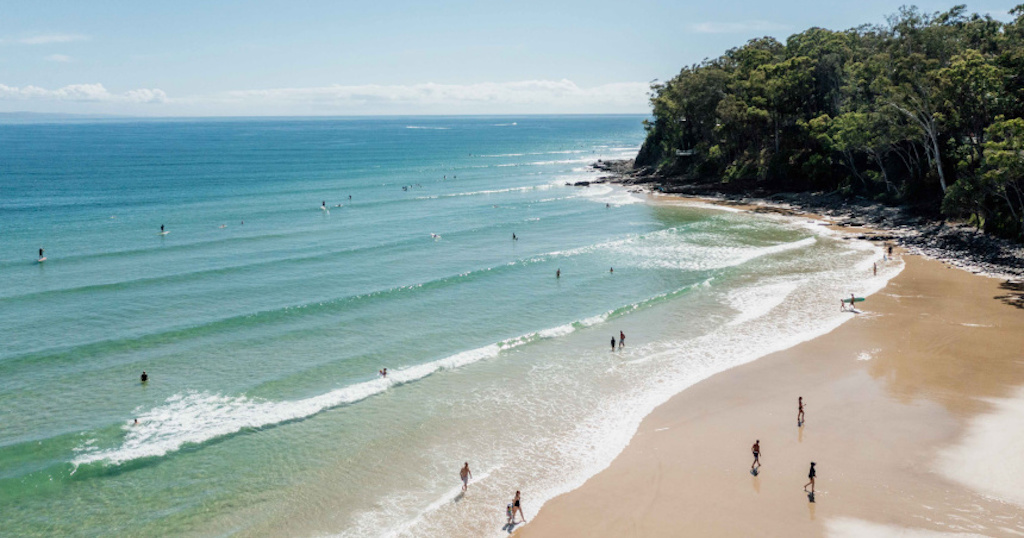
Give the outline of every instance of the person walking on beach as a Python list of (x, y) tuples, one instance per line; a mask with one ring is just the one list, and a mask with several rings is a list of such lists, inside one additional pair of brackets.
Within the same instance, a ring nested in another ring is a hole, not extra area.
[(815, 462), (810, 462), (810, 468), (808, 478), (809, 476), (809, 481), (804, 487), (804, 491), (807, 492), (807, 485), (811, 486), (811, 490), (810, 493), (813, 494), (814, 493), (815, 481), (816, 475)]
[(620, 349), (624, 347), (624, 343), (625, 337), (624, 332), (620, 331), (619, 347)]
[(521, 519), (521, 522), (525, 523), (526, 519), (521, 507), (521, 495), (519, 490), (517, 490), (514, 498), (512, 507), (513, 515), (511, 523), (515, 523), (515, 514), (518, 513)]
[(460, 477), (463, 483), (462, 490), (464, 493), (467, 489), (468, 485), (468, 480), (472, 477), (471, 472), (468, 465), (468, 462), (465, 462), (463, 467), (460, 472)]
[(802, 397), (798, 397), (798, 426), (802, 425), (804, 421), (804, 404), (802, 401)]
[(753, 458), (753, 462), (751, 468), (753, 470), (755, 469), (755, 465), (758, 469), (761, 465), (759, 460), (760, 452), (759, 440), (756, 440), (752, 448)]

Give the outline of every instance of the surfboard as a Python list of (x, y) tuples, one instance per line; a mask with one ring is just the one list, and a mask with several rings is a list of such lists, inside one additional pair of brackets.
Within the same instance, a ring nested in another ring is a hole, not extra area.
[(42, 257), (37, 260), (37, 263), (42, 263), (46, 261), (47, 259), (46, 257)]
[[(866, 300), (865, 298), (861, 297), (857, 297), (853, 299), (852, 298), (852, 302), (862, 302)], [(845, 303), (849, 304), (851, 303), (851, 299), (847, 298), (848, 299), (843, 299), (842, 302)]]

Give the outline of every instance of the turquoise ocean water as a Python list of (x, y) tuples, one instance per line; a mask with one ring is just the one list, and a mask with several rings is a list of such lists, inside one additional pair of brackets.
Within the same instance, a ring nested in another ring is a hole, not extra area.
[[(829, 330), (846, 319), (837, 309), (839, 295), (871, 293), (899, 269), (895, 265), (868, 279), (875, 248), (833, 237), (808, 222), (762, 217), (701, 206), (671, 207), (613, 186), (570, 187), (564, 183), (594, 178), (588, 162), (634, 155), (644, 135), (640, 116), (496, 117), (112, 122), (0, 125), (0, 535), (114, 535), (477, 536), (502, 534), (505, 502), (520, 488), (528, 518), (549, 498), (578, 485), (612, 461), (653, 406), (708, 375)], [(476, 478), (463, 498), (457, 472), (467, 460)], [(627, 347), (611, 353), (609, 340), (623, 331)], [(41, 246), (49, 259), (35, 262)]]

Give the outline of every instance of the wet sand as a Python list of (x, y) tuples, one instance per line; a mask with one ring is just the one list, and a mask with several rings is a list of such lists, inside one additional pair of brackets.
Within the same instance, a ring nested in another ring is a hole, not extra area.
[[(912, 536), (957, 533), (1005, 536), (1024, 536), (1024, 506), (992, 498), (1013, 489), (1014, 473), (1024, 473), (1024, 446), (997, 446), (1021, 442), (1024, 429), (1018, 418), (1024, 401), (1024, 311), (1012, 286), (996, 279), (973, 275), (921, 257), (905, 256), (905, 270), (859, 307), (862, 313), (829, 334), (712, 377), (679, 394), (648, 416), (625, 451), (607, 468), (578, 489), (549, 501), (532, 521), (515, 532), (520, 537), (575, 536), (877, 536), (910, 531)], [(817, 492), (813, 504), (803, 490), (811, 460), (818, 464)], [(763, 465), (757, 477), (750, 474), (751, 444), (760, 439)], [(797, 396), (805, 397), (806, 423), (797, 428)]]

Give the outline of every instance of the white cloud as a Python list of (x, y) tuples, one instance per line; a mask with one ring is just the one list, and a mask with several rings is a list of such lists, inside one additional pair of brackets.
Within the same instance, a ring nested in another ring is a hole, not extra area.
[(63, 63), (72, 62), (72, 57), (62, 54), (53, 54), (46, 57), (45, 58), (47, 61)]
[(53, 90), (49, 90), (34, 86), (14, 87), (0, 84), (0, 101), (9, 100), (64, 101), (122, 103), (160, 103), (166, 101), (166, 94), (160, 89), (142, 89), (132, 90), (119, 94), (111, 93), (101, 84), (80, 84), (70, 85)]
[(84, 41), (90, 39), (89, 36), (78, 34), (44, 34), (18, 39), (18, 43), (30, 45), (41, 45), (59, 43), (65, 43), (77, 41)]
[(649, 85), (645, 82), (627, 82), (581, 87), (566, 79), (469, 84), (349, 85), (228, 91), (184, 97), (169, 97), (161, 89), (136, 89), (114, 94), (100, 84), (75, 84), (52, 90), (34, 86), (13, 87), (0, 84), (0, 109), (79, 113), (95, 112), (156, 115), (230, 116), (235, 115), (341, 115), (595, 113), (643, 113), (649, 110), (648, 97)]
[(717, 34), (720, 33), (740, 33), (761, 32), (784, 31), (789, 30), (788, 26), (783, 24), (760, 20), (752, 20), (748, 21), (728, 22), (706, 22), (693, 24), (690, 26), (691, 30), (697, 33)]
[(226, 103), (272, 104), (276, 105), (291, 104), (342, 106), (384, 105), (421, 106), (489, 105), (499, 107), (508, 105), (610, 105), (618, 107), (641, 106), (646, 107), (648, 84), (639, 82), (613, 83), (583, 89), (571, 81), (563, 79), (558, 81), (546, 80), (535, 80), (499, 83), (482, 83), (462, 85), (427, 83), (410, 85), (337, 85), (321, 87), (231, 91), (211, 96), (211, 100)]

